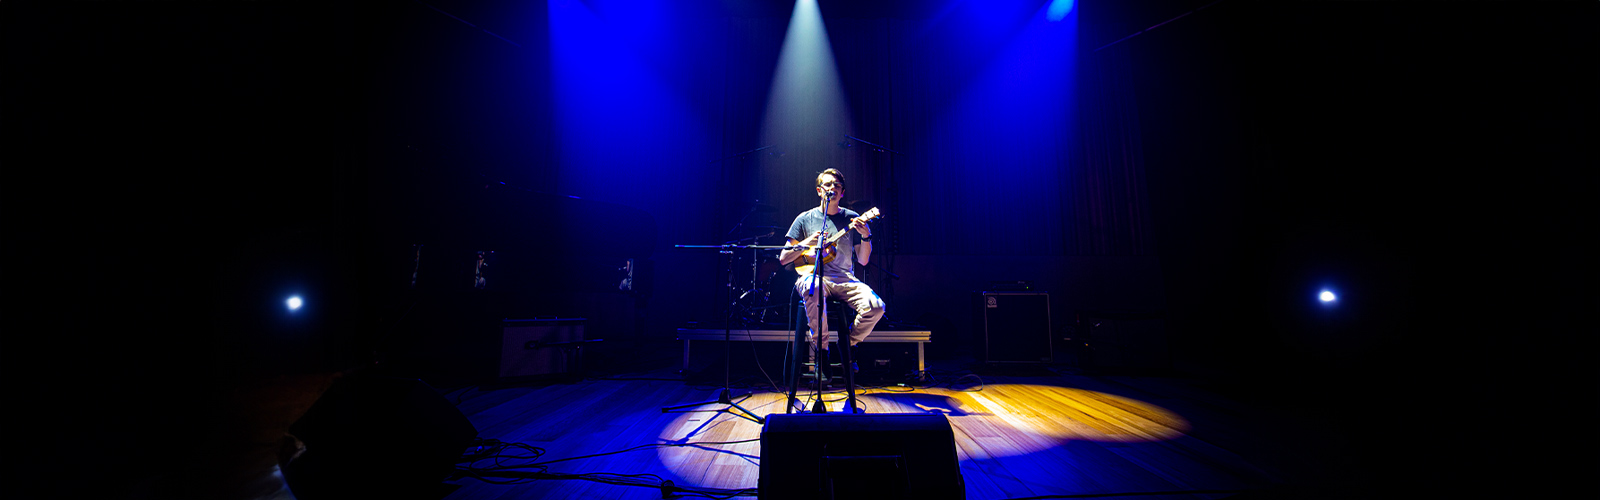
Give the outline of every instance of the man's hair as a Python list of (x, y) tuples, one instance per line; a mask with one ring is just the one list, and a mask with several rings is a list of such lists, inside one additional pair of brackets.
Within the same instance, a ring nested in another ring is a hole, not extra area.
[(837, 184), (841, 187), (846, 187), (846, 182), (841, 172), (835, 168), (828, 168), (817, 175), (815, 182), (816, 187), (821, 187), (822, 179), (824, 175), (832, 175), (835, 179)]

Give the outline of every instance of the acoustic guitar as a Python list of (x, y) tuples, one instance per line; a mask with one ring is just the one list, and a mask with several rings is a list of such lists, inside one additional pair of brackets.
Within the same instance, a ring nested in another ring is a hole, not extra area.
[[(808, 246), (795, 263), (795, 271), (801, 275), (810, 275), (817, 264), (816, 260), (817, 246)], [(818, 245), (823, 247), (822, 262), (827, 263), (832, 261), (836, 256), (837, 252), (836, 243), (842, 238), (850, 234), (851, 230), (847, 227), (841, 229), (835, 234)], [(881, 216), (879, 209), (875, 207), (853, 219), (851, 223), (870, 221)]]

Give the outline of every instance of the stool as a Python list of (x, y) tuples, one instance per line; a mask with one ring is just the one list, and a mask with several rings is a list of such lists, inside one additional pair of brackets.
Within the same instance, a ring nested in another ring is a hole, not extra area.
[[(848, 338), (851, 326), (855, 319), (856, 313), (847, 303), (839, 299), (828, 298), (826, 307), (828, 319), (827, 323), (837, 334), (833, 340), (837, 341), (841, 338)], [(803, 301), (799, 301), (796, 306), (797, 314), (792, 320), (795, 330), (796, 338), (806, 344), (806, 349), (810, 349), (809, 342), (805, 342), (805, 334), (809, 329)], [(802, 367), (807, 363), (801, 362)]]
[[(788, 403), (786, 413), (793, 411), (800, 378), (810, 378), (814, 384), (817, 402), (813, 413), (825, 413), (821, 395), (830, 379), (827, 368), (832, 367), (827, 358), (819, 355), (817, 364), (820, 368), (805, 374), (803, 368), (809, 364), (799, 354), (812, 348), (805, 335), (809, 328), (803, 300), (797, 302), (797, 312), (791, 319), (794, 328), (793, 351), (795, 355), (791, 368), (801, 367), (790, 371)], [(830, 297), (826, 302), (827, 323), (835, 333), (833, 340), (839, 345), (842, 359), (840, 366), (844, 376), (848, 395), (846, 409), (849, 413), (855, 413), (858, 406), (854, 391), (854, 360), (849, 335), (857, 313), (845, 301)]]

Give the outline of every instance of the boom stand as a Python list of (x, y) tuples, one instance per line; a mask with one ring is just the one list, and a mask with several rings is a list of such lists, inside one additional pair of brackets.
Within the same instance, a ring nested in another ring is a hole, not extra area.
[[(724, 385), (717, 400), (665, 407), (661, 409), (663, 413), (685, 408), (696, 407), (711, 404), (721, 404), (727, 407), (716, 411), (725, 411), (736, 416), (764, 424), (765, 419), (742, 407), (737, 404), (752, 396), (746, 393), (738, 401), (734, 401), (731, 395), (731, 376), (730, 372), (731, 358), (731, 325), (735, 301), (731, 301), (725, 314)], [(732, 253), (734, 248), (784, 248), (780, 246), (774, 247), (763, 247), (752, 245), (730, 245), (706, 246), (676, 245), (680, 248), (719, 248), (721, 253), (730, 256), (728, 260), (727, 282), (728, 296), (733, 297), (733, 262)], [(740, 412), (735, 414), (732, 409), (736, 409)]]

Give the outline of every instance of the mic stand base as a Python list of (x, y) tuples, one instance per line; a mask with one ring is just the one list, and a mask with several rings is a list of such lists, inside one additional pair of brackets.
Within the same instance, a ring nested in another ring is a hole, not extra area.
[[(666, 407), (662, 408), (662, 412), (665, 413), (675, 410), (713, 404), (721, 404), (729, 407), (718, 410), (696, 410), (699, 411), (725, 411), (732, 415), (764, 424), (764, 419), (745, 408), (741, 407), (738, 403), (742, 402), (752, 396), (751, 394), (745, 394), (736, 401), (731, 397), (731, 393), (729, 389), (723, 388), (717, 400)], [(735, 409), (740, 410), (737, 413), (733, 411)]]

